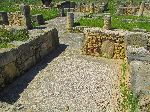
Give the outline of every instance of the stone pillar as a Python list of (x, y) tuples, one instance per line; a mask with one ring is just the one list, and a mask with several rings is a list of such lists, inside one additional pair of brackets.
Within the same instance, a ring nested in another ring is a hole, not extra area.
[(104, 6), (102, 5), (100, 5), (98, 11), (98, 13), (103, 13), (104, 11)]
[(30, 7), (31, 6), (22, 4), (21, 6), (21, 10), (23, 14), (24, 15), (23, 20), (25, 27), (27, 27), (27, 29), (32, 29), (33, 28), (31, 20), (30, 11)]
[(116, 14), (118, 15), (122, 15), (124, 12), (124, 11), (123, 7), (125, 6), (121, 5), (117, 8), (117, 10)]
[(66, 26), (68, 31), (71, 32), (73, 28), (74, 22), (74, 14), (70, 12), (68, 12), (67, 15), (67, 26)]
[(80, 3), (79, 6), (79, 12), (82, 12), (82, 3)]
[(104, 18), (104, 24), (103, 29), (110, 30), (111, 28), (111, 16), (109, 15), (105, 15)]
[(36, 16), (37, 22), (40, 26), (41, 25), (45, 24), (45, 22), (42, 14), (37, 14)]
[(95, 6), (93, 2), (90, 6), (90, 13), (94, 13), (95, 11)]
[(139, 11), (138, 16), (143, 16), (144, 9), (145, 5), (145, 2), (143, 0), (142, 3), (141, 3)]
[(61, 7), (60, 10), (60, 17), (64, 17), (65, 16), (65, 12), (63, 7)]
[(9, 25), (8, 17), (7, 12), (1, 11), (0, 14), (2, 18), (2, 24), (7, 25)]

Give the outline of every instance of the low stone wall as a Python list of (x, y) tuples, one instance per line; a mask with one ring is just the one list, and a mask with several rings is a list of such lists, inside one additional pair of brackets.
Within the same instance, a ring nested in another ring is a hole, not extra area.
[(139, 7), (120, 7), (118, 8), (116, 13), (119, 15), (137, 15), (139, 11)]
[(17, 11), (19, 12), (9, 13), (8, 15), (9, 25), (12, 26), (14, 25), (19, 26), (23, 26), (23, 14), (22, 16), (21, 12)]
[(90, 4), (86, 4), (82, 3), (78, 5), (75, 9), (76, 12), (80, 12), (89, 13), (102, 13), (108, 9), (108, 4), (107, 3), (99, 4), (93, 4), (95, 3), (88, 5)]
[(59, 44), (58, 32), (56, 29), (52, 29), (50, 30), (45, 30), (45, 32), (43, 33), (38, 33), (29, 39), (28, 41), (24, 42), (20, 45), (15, 48), (9, 49), (0, 49), (0, 88), (4, 87), (7, 83), (11, 81), (16, 77), (22, 74), (23, 74), (39, 61), (41, 59), (50, 52)]
[(90, 29), (86, 28), (84, 32), (86, 40), (85, 39), (85, 43), (83, 49), (83, 53), (87, 55), (102, 56), (102, 57), (118, 59), (124, 59), (125, 57), (125, 47), (124, 38), (125, 32), (115, 31), (107, 30), (103, 30), (99, 28), (92, 28), (94, 29), (88, 28)]

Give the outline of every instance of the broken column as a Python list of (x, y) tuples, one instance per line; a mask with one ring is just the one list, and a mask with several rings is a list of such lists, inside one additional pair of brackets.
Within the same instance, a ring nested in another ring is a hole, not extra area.
[(33, 28), (31, 20), (30, 11), (30, 7), (31, 6), (27, 5), (22, 4), (21, 6), (21, 10), (24, 16), (23, 15), (23, 20), (24, 26), (28, 29), (32, 29)]
[(2, 20), (2, 24), (5, 25), (9, 25), (8, 17), (7, 12), (1, 11), (0, 13)]
[(60, 17), (64, 17), (65, 15), (64, 7), (61, 7), (60, 10)]
[(82, 12), (82, 3), (80, 3), (79, 6), (79, 12)]
[(103, 29), (110, 30), (111, 28), (111, 16), (109, 15), (105, 15), (104, 18), (104, 24)]
[(125, 6), (121, 5), (117, 8), (117, 10), (116, 14), (118, 15), (122, 15), (124, 12), (124, 11), (123, 7)]
[(143, 0), (142, 3), (141, 3), (139, 11), (138, 16), (143, 16), (144, 9), (145, 5), (145, 2)]
[(74, 22), (74, 14), (70, 12), (68, 12), (67, 15), (67, 26), (66, 26), (68, 31), (71, 32), (73, 28)]
[(42, 14), (37, 14), (36, 17), (37, 22), (40, 26), (41, 25), (45, 24), (45, 22)]
[(93, 2), (90, 6), (90, 13), (94, 13), (95, 7), (95, 6)]

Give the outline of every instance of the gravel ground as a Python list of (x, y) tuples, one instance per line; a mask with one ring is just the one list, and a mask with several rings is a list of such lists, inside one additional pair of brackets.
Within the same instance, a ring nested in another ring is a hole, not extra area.
[[(60, 45), (55, 51), (51, 53), (33, 68), (24, 75), (20, 77), (13, 83), (4, 89), (0, 94), (0, 112), (67, 112), (65, 111), (72, 112), (119, 112), (118, 107), (119, 107), (118, 103), (120, 97), (119, 86), (119, 76), (121, 72), (120, 65), (120, 61), (103, 59), (104, 58), (96, 58), (88, 56), (82, 56), (80, 50), (82, 46), (82, 42), (84, 39), (82, 34), (75, 34), (77, 33), (69, 34), (64, 32), (66, 32), (64, 28), (65, 23), (66, 19), (64, 18), (57, 19), (53, 20), (47, 25), (53, 27), (51, 25), (55, 23), (54, 27), (57, 27), (59, 31), (60, 41)], [(60, 20), (62, 24), (56, 24), (59, 23)]]

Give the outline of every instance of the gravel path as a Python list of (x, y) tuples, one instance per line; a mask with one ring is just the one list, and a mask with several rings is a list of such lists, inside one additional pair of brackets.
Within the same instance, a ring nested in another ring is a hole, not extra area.
[[(115, 112), (119, 112), (118, 107), (118, 101), (120, 96), (119, 91), (119, 75), (121, 72), (120, 65), (120, 61), (103, 59), (104, 58), (96, 58), (88, 56), (82, 56), (80, 50), (82, 46), (83, 34), (70, 34), (66, 33), (64, 25), (65, 25), (66, 18), (58, 18), (53, 20), (46, 26), (57, 27), (59, 31), (60, 41), (60, 46), (55, 51), (51, 53), (44, 59), (33, 68), (24, 75), (19, 78), (13, 83), (3, 90), (0, 94), (0, 112), (68, 112)], [(56, 24), (60, 22), (62, 24)]]

